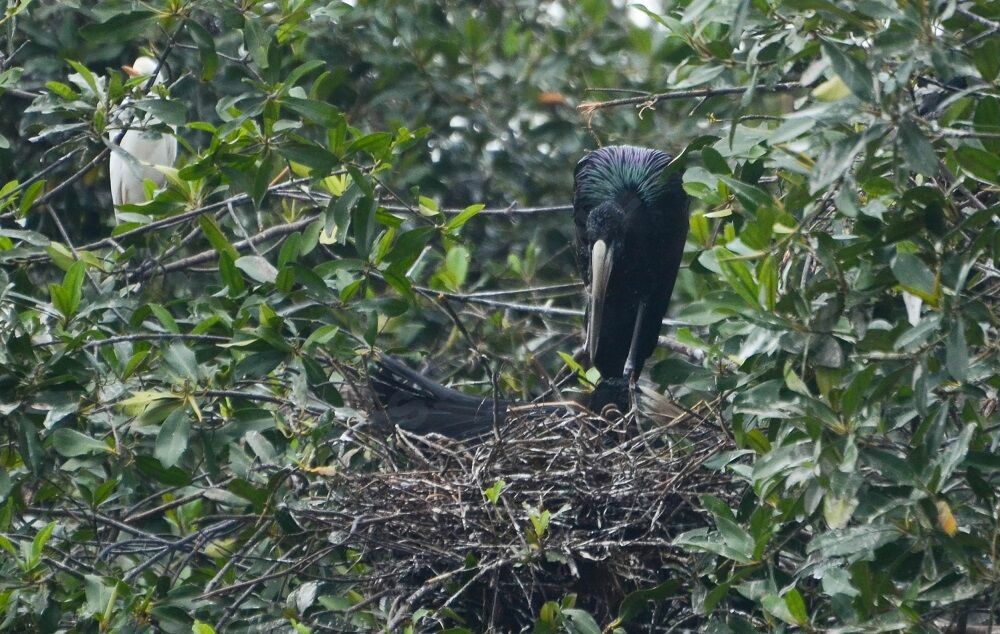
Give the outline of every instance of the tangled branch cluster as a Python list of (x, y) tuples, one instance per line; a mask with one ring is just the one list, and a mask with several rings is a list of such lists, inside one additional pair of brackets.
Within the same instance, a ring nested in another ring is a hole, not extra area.
[[(621, 599), (636, 589), (652, 587), (669, 576), (684, 578), (690, 562), (671, 542), (678, 533), (707, 524), (697, 498), (705, 493), (732, 499), (738, 487), (703, 463), (729, 444), (721, 429), (697, 412), (684, 413), (668, 427), (657, 425), (643, 430), (631, 416), (612, 421), (579, 412), (555, 413), (530, 406), (513, 413), (500, 434), (474, 444), (398, 431), (388, 443), (369, 437), (352, 437), (348, 444), (385, 456), (388, 466), (375, 472), (340, 469), (325, 478), (323, 494), (305, 498), (291, 512), (299, 524), (357, 551), (368, 566), (366, 597), (379, 597), (390, 629), (421, 608), (451, 608), (461, 614), (481, 615), (483, 626), (506, 628), (531, 624), (545, 600), (561, 600), (569, 587), (577, 593), (579, 605), (610, 622)], [(655, 618), (672, 622), (691, 616), (690, 607), (678, 599)]]

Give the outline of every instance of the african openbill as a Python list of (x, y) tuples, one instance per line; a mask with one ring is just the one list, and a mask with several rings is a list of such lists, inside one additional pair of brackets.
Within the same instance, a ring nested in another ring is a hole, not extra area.
[[(688, 199), (681, 187), (680, 174), (665, 171), (672, 156), (659, 151), (634, 147), (605, 147), (587, 155), (578, 163), (575, 174), (574, 209), (578, 263), (589, 293), (586, 347), (592, 362), (604, 378), (591, 397), (590, 408), (600, 413), (606, 404), (615, 404), (621, 412), (627, 409), (630, 391), (654, 349), (679, 268), (688, 226)], [(386, 420), (410, 431), (464, 437), (486, 434), (496, 423), (506, 420), (508, 402), (463, 394), (432, 381), (393, 358), (384, 355), (377, 359), (370, 380)]]
[(574, 214), (578, 266), (588, 290), (586, 349), (592, 363), (604, 378), (592, 397), (591, 410), (600, 411), (605, 404), (613, 403), (623, 411), (627, 408), (629, 388), (634, 386), (646, 360), (656, 347), (662, 320), (666, 313), (680, 265), (688, 228), (688, 198), (682, 187), (680, 174), (666, 169), (673, 157), (661, 151), (629, 146), (611, 146), (596, 150), (579, 161), (575, 171), (574, 196)]

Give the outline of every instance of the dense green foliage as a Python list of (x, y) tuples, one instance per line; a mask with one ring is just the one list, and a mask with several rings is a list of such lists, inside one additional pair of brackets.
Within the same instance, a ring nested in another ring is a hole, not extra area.
[[(378, 457), (338, 454), (329, 441), (359, 420), (339, 378), (374, 348), (430, 359), (442, 373), (488, 391), (494, 368), (503, 393), (535, 397), (581, 341), (579, 309), (567, 205), (575, 160), (596, 144), (627, 143), (671, 150), (694, 202), (686, 256), (672, 311), (677, 352), (658, 351), (649, 375), (683, 403), (712, 402), (737, 448), (712, 462), (748, 489), (737, 509), (711, 497), (701, 500), (716, 522), (677, 538), (697, 562), (676, 593), (721, 631), (769, 627), (936, 630), (956, 619), (998, 619), (1000, 512), (998, 293), (1000, 289), (1000, 5), (987, 2), (684, 0), (648, 11), (600, 1), (483, 3), (160, 0), (145, 2), (0, 1), (0, 628), (206, 631), (239, 623), (306, 628), (379, 626), (387, 607), (352, 590), (348, 578), (365, 564), (356, 552), (332, 547), (315, 561), (296, 551), (295, 526), (281, 510), (328, 464), (350, 469)], [(115, 69), (144, 50), (165, 61), (171, 76), (162, 96), (135, 104), (175, 128), (183, 148), (168, 187), (115, 222), (107, 180), (108, 140), (119, 133), (122, 101), (144, 90)], [(430, 605), (416, 628), (476, 623), (478, 615), (438, 613)], [(589, 628), (548, 603), (538, 628)]]

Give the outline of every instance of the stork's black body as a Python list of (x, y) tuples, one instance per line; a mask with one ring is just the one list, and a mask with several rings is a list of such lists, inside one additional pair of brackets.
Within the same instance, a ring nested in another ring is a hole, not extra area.
[[(614, 380), (607, 387), (621, 395), (621, 377), (633, 384), (656, 346), (662, 320), (666, 313), (680, 265), (688, 228), (688, 198), (682, 188), (680, 174), (665, 172), (673, 156), (656, 150), (626, 146), (600, 148), (586, 156), (576, 165), (574, 190), (574, 216), (578, 265), (589, 293), (587, 347), (591, 361), (604, 378)], [(620, 397), (608, 396), (611, 402), (620, 402)]]

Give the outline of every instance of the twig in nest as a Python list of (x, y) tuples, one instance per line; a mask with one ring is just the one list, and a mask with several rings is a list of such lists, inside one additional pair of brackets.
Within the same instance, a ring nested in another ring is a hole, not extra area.
[[(661, 583), (664, 568), (682, 572), (688, 568), (688, 557), (671, 542), (681, 532), (708, 524), (696, 500), (705, 493), (733, 501), (740, 493), (732, 481), (702, 467), (707, 458), (732, 445), (716, 426), (707, 404), (678, 415), (670, 428), (654, 424), (639, 432), (630, 417), (608, 422), (572, 406), (561, 410), (531, 405), (511, 407), (497, 438), (488, 435), (473, 442), (400, 432), (384, 441), (367, 437), (356, 444), (360, 450), (395, 454), (391, 470), (344, 470), (314, 483), (318, 492), (290, 511), (299, 526), (325, 540), (328, 534), (348, 535), (342, 545), (364, 553), (369, 573), (358, 580), (365, 596), (378, 596), (393, 625), (403, 623), (416, 609), (449, 607), (462, 615), (481, 615), (483, 626), (514, 630), (533, 621), (539, 602), (557, 592), (577, 592), (579, 604), (600, 619), (611, 620), (622, 597), (636, 589)], [(680, 601), (671, 603), (658, 618), (687, 618), (694, 613)], [(505, 606), (500, 612), (490, 609), (494, 604)]]

